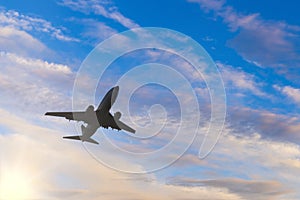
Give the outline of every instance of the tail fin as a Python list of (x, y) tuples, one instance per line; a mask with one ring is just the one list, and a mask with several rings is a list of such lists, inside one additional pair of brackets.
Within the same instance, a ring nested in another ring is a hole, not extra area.
[(82, 140), (82, 136), (65, 136), (62, 138), (67, 139), (80, 140), (84, 142), (85, 141), (96, 144), (100, 144), (98, 142), (91, 138), (89, 138)]

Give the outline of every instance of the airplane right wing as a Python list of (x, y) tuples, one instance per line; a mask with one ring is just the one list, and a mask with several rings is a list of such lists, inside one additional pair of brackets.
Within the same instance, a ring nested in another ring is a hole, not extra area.
[(69, 120), (80, 121), (86, 122), (87, 124), (85, 116), (85, 112), (46, 112), (45, 115), (54, 116), (60, 117), (64, 117)]
[(135, 133), (135, 130), (130, 127), (121, 121), (119, 119), (116, 123), (118, 127), (122, 129), (123, 130), (133, 133)]
[(101, 122), (101, 126), (105, 127), (105, 128), (109, 127), (113, 129), (122, 130), (129, 131), (127, 132), (135, 133), (135, 130), (127, 125), (121, 121), (119, 120), (120, 116), (116, 117), (112, 116), (109, 112), (109, 115), (106, 116), (103, 122), (102, 124)]

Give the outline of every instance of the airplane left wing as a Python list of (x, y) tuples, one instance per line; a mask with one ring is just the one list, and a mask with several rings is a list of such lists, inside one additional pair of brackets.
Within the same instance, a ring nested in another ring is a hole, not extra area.
[(69, 120), (80, 121), (86, 122), (85, 117), (85, 112), (46, 112), (45, 115), (54, 116), (60, 117), (64, 117)]

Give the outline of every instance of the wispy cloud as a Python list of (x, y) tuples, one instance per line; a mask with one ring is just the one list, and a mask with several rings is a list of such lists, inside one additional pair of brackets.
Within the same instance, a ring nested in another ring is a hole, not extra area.
[(3, 27), (9, 27), (18, 30), (28, 32), (34, 31), (48, 34), (54, 38), (55, 38), (62, 41), (73, 42), (79, 42), (79, 39), (67, 36), (64, 34), (61, 28), (54, 27), (50, 22), (40, 18), (28, 16), (13, 10), (8, 10), (0, 9), (0, 26)]
[(84, 28), (84, 29), (81, 35), (82, 35), (83, 38), (85, 38), (85, 42), (87, 42), (94, 46), (98, 44), (101, 41), (117, 33), (117, 30), (109, 26), (103, 22), (98, 21), (94, 19), (88, 18), (84, 19), (80, 19), (72, 18), (71, 20), (76, 23), (80, 23)]
[[(276, 141), (263, 137), (260, 131), (252, 133), (250, 127), (244, 130), (240, 130), (236, 127), (228, 127), (223, 130), (224, 133), (218, 142), (211, 155), (202, 162), (194, 162), (192, 157), (197, 158), (197, 155), (189, 155), (189, 159), (184, 159), (189, 163), (189, 167), (182, 165), (174, 165), (175, 169), (182, 171), (177, 175), (170, 174), (175, 180), (178, 178), (183, 181), (175, 181), (174, 185), (178, 185), (189, 187), (203, 187), (211, 184), (217, 187), (226, 188), (232, 192), (246, 199), (256, 198), (263, 199), (297, 199), (296, 195), (299, 180), (292, 175), (299, 172), (300, 163), (298, 158), (299, 146), (290, 142)], [(192, 173), (182, 170), (192, 168), (197, 169)], [(192, 147), (198, 148), (199, 144)], [(198, 173), (198, 177), (194, 175)], [(183, 179), (192, 181), (184, 181)], [(180, 163), (181, 157), (178, 162)]]
[(74, 74), (68, 66), (49, 62), (39, 59), (34, 59), (17, 55), (12, 53), (0, 52), (0, 58), (1, 70), (0, 80), (1, 96), (0, 105), (10, 109), (15, 112), (19, 110), (23, 110), (22, 114), (35, 114), (39, 112), (43, 114), (46, 109), (63, 107), (65, 108), (71, 105), (69, 93), (73, 83)]
[(274, 85), (274, 88), (281, 92), (283, 94), (291, 100), (298, 105), (300, 105), (300, 90), (299, 88), (295, 88), (290, 86), (285, 86), (281, 87), (277, 85)]
[(241, 90), (236, 92), (238, 93), (242, 93), (242, 94), (250, 91), (251, 92), (255, 95), (263, 97), (267, 97), (268, 96), (266, 93), (262, 91), (261, 86), (255, 79), (255, 75), (247, 73), (241, 70), (235, 69), (234, 67), (218, 62), (217, 65), (220, 69), (221, 71), (222, 77), (225, 83), (225, 87), (229, 90)]
[[(1, 156), (1, 163), (0, 174), (4, 172), (9, 175), (13, 169), (21, 173), (26, 177), (31, 176), (27, 180), (27, 184), (34, 192), (29, 195), (28, 198), (41, 199), (61, 198), (70, 199), (95, 199), (104, 198), (109, 200), (118, 199), (186, 199), (198, 199), (199, 197), (207, 199), (240, 199), (237, 195), (220, 188), (212, 186), (199, 188), (187, 188), (183, 186), (167, 185), (157, 180), (152, 174), (144, 175), (133, 175), (117, 172), (108, 168), (97, 162), (86, 152), (82, 150), (80, 143), (72, 143), (61, 139), (62, 133), (47, 128), (34, 125), (26, 120), (20, 118), (15, 115), (4, 110), (0, 109), (1, 116), (6, 116), (5, 120), (2, 120), (0, 124), (10, 127), (11, 134), (4, 135), (0, 134), (0, 151), (6, 153)], [(132, 163), (124, 161), (120, 158), (115, 161), (121, 164), (125, 164), (129, 167), (134, 168), (143, 166), (136, 166)], [(111, 157), (111, 153), (107, 152), (107, 156)], [(119, 185), (117, 189), (111, 185)], [(49, 160), (55, 160), (55, 162), (49, 162)], [(21, 167), (19, 163), (23, 163)]]
[[(77, 143), (61, 140), (62, 133), (32, 124), (28, 121), (22, 119), (4, 110), (0, 110), (0, 114), (7, 117), (1, 121), (1, 126), (8, 127), (10, 133), (15, 134), (0, 135), (0, 152), (6, 152), (5, 156), (9, 155), (9, 159), (3, 159), (6, 166), (15, 166), (23, 156), (19, 156), (18, 152), (29, 152), (30, 156), (25, 158), (31, 161), (29, 163), (22, 160), (25, 173), (40, 172), (41, 176), (35, 176), (31, 183), (39, 186), (36, 190), (35, 198), (45, 198), (90, 199), (104, 198), (109, 199), (130, 199), (134, 198), (143, 199), (198, 199), (199, 197), (207, 199), (242, 199), (245, 195), (252, 196), (242, 188), (238, 188), (238, 183), (250, 187), (249, 191), (256, 191), (266, 199), (286, 194), (280, 179), (292, 176), (291, 172), (298, 172), (300, 164), (297, 158), (300, 149), (293, 144), (268, 140), (258, 135), (252, 137), (249, 130), (239, 137), (232, 134), (233, 130), (227, 129), (228, 133), (220, 142), (214, 151), (218, 158), (214, 157), (208, 159), (217, 160), (218, 164), (213, 162), (197, 160), (198, 158), (190, 155), (183, 158), (182, 162), (188, 162), (190, 167), (199, 167), (204, 164), (218, 170), (227, 170), (232, 173), (239, 170), (235, 162), (250, 162), (248, 167), (257, 169), (261, 166), (270, 169), (270, 175), (263, 175), (259, 179), (255, 178), (256, 172), (250, 169), (253, 176), (252, 181), (237, 179), (218, 180), (211, 182), (206, 182), (202, 187), (188, 187), (184, 185), (168, 185), (156, 179), (154, 174), (149, 174), (150, 178), (140, 177), (132, 177), (127, 174), (117, 173), (97, 163), (84, 152)], [(68, 90), (60, 87), (67, 84), (59, 84), (56, 89), (53, 85), (61, 79), (70, 79), (72, 72), (68, 66), (46, 62), (41, 60), (31, 59), (5, 53), (1, 60), (7, 66), (15, 66), (11, 71), (25, 76), (23, 77), (16, 77), (17, 81), (10, 81), (14, 84), (18, 81), (25, 87), (30, 79), (41, 88), (47, 88), (57, 95), (61, 91)], [(117, 162), (131, 168), (143, 168), (143, 165), (139, 166), (130, 161), (124, 161), (112, 152), (107, 152), (107, 156), (115, 156)], [(17, 105), (24, 100), (24, 96), (16, 94), (9, 98), (13, 105)], [(49, 107), (62, 105), (57, 101), (46, 96), (41, 100), (49, 102)], [(256, 120), (269, 122), (270, 114)], [(57, 162), (48, 164), (47, 169), (43, 167), (49, 158)], [(33, 106), (45, 105), (33, 98), (34, 102)], [(249, 111), (245, 111), (241, 118), (248, 119)], [(280, 180), (272, 181), (268, 176), (275, 176)], [(121, 188), (117, 190), (110, 186), (118, 184)], [(260, 186), (266, 189), (268, 193), (261, 193)], [(180, 168), (187, 166), (179, 163), (176, 167)], [(9, 68), (5, 67), (5, 72), (9, 75)], [(269, 128), (275, 128), (276, 120)], [(43, 149), (40, 151), (31, 151), (31, 149)], [(27, 93), (32, 97), (37, 93)], [(63, 184), (58, 184), (61, 180), (63, 176)], [(298, 181), (291, 179), (292, 184)], [(76, 184), (69, 184), (75, 180)], [(31, 148), (26, 150), (28, 144)], [(43, 173), (40, 169), (47, 170)], [(103, 184), (98, 184), (101, 179)], [(280, 191), (273, 192), (276, 188)], [(30, 108), (31, 113), (35, 109)], [(15, 112), (18, 116), (22, 114)], [(187, 126), (186, 131), (190, 131)], [(43, 82), (44, 78), (48, 81)], [(276, 159), (273, 158), (276, 153)], [(164, 155), (168, 157), (173, 155)], [(236, 131), (240, 130), (236, 127)]]
[(248, 134), (257, 132), (261, 134), (262, 137), (278, 141), (286, 141), (293, 142), (299, 145), (300, 139), (299, 133), (300, 129), (300, 120), (298, 117), (290, 116), (282, 114), (276, 114), (276, 113), (264, 110), (259, 110), (243, 107), (231, 107), (229, 113), (228, 119), (229, 125), (233, 127), (240, 133), (246, 133)]
[(267, 181), (245, 180), (237, 178), (219, 179), (205, 180), (201, 180), (193, 178), (174, 177), (169, 179), (168, 183), (174, 185), (178, 185), (190, 187), (196, 187), (211, 186), (216, 187), (225, 188), (232, 192), (240, 195), (246, 199), (277, 199), (280, 195), (285, 194), (290, 192), (278, 181)]
[(89, 1), (81, 0), (63, 0), (58, 4), (66, 6), (72, 9), (80, 12), (87, 13), (87, 14), (92, 13), (96, 15), (100, 15), (106, 18), (111, 19), (119, 23), (125, 27), (130, 29), (133, 28), (139, 27), (139, 25), (137, 24), (132, 20), (123, 15), (115, 5), (113, 5), (113, 2), (109, 1), (93, 0)]
[(254, 13), (246, 15), (238, 12), (232, 7), (226, 5), (225, 1), (213, 0), (214, 1), (200, 0), (189, 0), (189, 2), (198, 3), (203, 10), (213, 12), (216, 17), (220, 17), (227, 26), (231, 32), (237, 32), (238, 35), (228, 41), (228, 45), (233, 48), (247, 61), (259, 66), (268, 67), (274, 67), (278, 72), (289, 76), (289, 73), (295, 68), (292, 66), (299, 67), (300, 63), (299, 54), (299, 42), (300, 27), (288, 24), (282, 21), (278, 21), (266, 20), (261, 17), (259, 13)]
[(47, 53), (51, 54), (51, 51), (41, 42), (37, 39), (33, 37), (25, 31), (19, 30), (14, 27), (2, 27), (0, 26), (1, 29), (0, 34), (0, 51), (11, 52), (24, 56), (36, 57), (40, 57), (42, 54)]
[(225, 0), (188, 0), (188, 2), (199, 3), (202, 9), (203, 9), (208, 12), (209, 11), (213, 10), (214, 11), (218, 11), (222, 9), (224, 4), (225, 4)]

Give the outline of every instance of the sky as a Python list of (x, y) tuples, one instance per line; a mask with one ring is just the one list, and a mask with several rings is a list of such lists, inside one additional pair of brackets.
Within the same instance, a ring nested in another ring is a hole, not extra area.
[[(300, 39), (299, 3), (290, 0), (284, 1), (183, 0), (141, 1), (97, 0), (51, 0), (41, 3), (34, 0), (9, 0), (0, 3), (0, 199), (212, 199), (279, 199), (300, 199), (299, 187), (300, 159)], [(100, 145), (63, 140), (61, 136), (80, 134), (81, 123), (45, 116), (46, 111), (60, 111), (83, 110), (90, 104), (97, 106), (106, 92), (115, 85), (120, 85), (120, 93), (111, 113), (122, 112), (121, 120), (137, 130), (136, 136), (122, 131), (99, 129), (93, 137)]]

